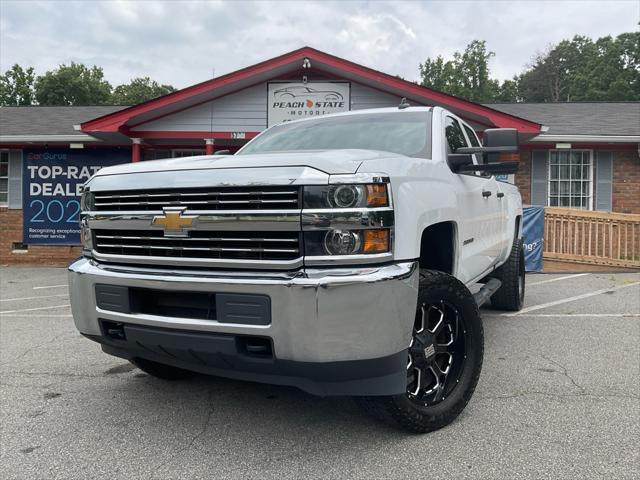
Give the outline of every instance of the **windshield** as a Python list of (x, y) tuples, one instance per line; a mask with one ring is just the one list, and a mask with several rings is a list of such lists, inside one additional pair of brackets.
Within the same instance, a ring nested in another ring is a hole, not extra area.
[(301, 122), (286, 123), (270, 128), (245, 146), (237, 155), (285, 151), (341, 149), (364, 149), (385, 151), (414, 157), (431, 158), (430, 134), (431, 130), (431, 111), (412, 112), (404, 111), (366, 114), (360, 114), (320, 118)]

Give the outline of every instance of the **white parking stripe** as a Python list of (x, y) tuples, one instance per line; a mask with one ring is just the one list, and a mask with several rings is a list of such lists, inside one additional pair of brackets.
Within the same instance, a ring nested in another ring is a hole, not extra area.
[(23, 309), (10, 310), (4, 311), (0, 311), (0, 314), (16, 313), (23, 312), (34, 311), (51, 309), (55, 309), (60, 308), (67, 307), (71, 306), (68, 304), (65, 304), (61, 305), (56, 305), (52, 306), (42, 307)]
[[(617, 318), (640, 318), (640, 313), (617, 313), (603, 314), (581, 313), (576, 313), (566, 314), (558, 313), (556, 314), (527, 314), (519, 315), (524, 317), (539, 318), (555, 318), (578, 317)], [(483, 317), (492, 317), (513, 316), (513, 314), (490, 314), (486, 315), (483, 315)]]
[(47, 289), (50, 288), (59, 288), (66, 287), (69, 285), (65, 284), (61, 284), (59, 285), (41, 286), (33, 287), (33, 290)]
[(4, 299), (0, 299), (0, 302), (17, 301), (24, 300), (41, 299), (59, 297), (65, 297), (69, 295), (67, 294), (55, 294), (57, 295), (38, 296), (24, 297), (16, 298)]
[(529, 283), (528, 282), (526, 286), (531, 286), (540, 285), (544, 284), (563, 280), (589, 275), (589, 273), (582, 273), (578, 274), (575, 274), (562, 277), (559, 277), (545, 280), (537, 282)]
[[(2, 314), (2, 318), (23, 318), (25, 317), (30, 318), (34, 318), (34, 314)], [(72, 314), (47, 314), (46, 317), (49, 318), (72, 318)]]
[(505, 316), (517, 316), (525, 314), (528, 312), (534, 311), (582, 299), (587, 298), (609, 292), (640, 285), (640, 282), (634, 282), (630, 284), (607, 288), (571, 297), (529, 307), (523, 309), (518, 312), (510, 314), (506, 314)]

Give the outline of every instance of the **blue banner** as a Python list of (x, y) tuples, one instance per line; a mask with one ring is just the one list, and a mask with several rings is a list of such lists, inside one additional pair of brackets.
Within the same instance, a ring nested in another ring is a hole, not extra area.
[(23, 242), (29, 244), (80, 245), (79, 221), (80, 203), (80, 189), (89, 178), (102, 167), (131, 161), (130, 151), (122, 149), (24, 149), (23, 157)]
[(543, 264), (544, 221), (544, 207), (531, 206), (533, 207), (523, 207), (523, 231), (525, 262), (525, 270), (528, 272), (538, 272), (542, 270)]

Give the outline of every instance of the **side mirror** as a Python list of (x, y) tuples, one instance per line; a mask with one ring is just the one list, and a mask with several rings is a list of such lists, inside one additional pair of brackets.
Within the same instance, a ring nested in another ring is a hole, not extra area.
[[(483, 147), (509, 147), (514, 151), (518, 151), (518, 137), (517, 130), (513, 128), (499, 128), (495, 129), (486, 129), (483, 133)], [(511, 151), (505, 149), (504, 151)]]
[[(508, 128), (502, 128), (498, 129), (488, 129), (483, 132), (483, 147), (466, 147), (458, 148), (455, 153), (466, 154), (472, 154), (479, 153), (483, 154), (483, 159), (485, 163), (492, 161), (499, 161), (500, 154), (515, 153), (517, 154), (519, 150), (518, 143), (518, 135), (516, 129)], [(509, 159), (513, 159), (513, 155), (506, 155)]]
[(480, 172), (493, 175), (500, 174), (512, 174), (516, 173), (519, 167), (519, 161), (500, 161), (491, 163), (479, 164), (474, 164), (472, 154), (449, 154), (447, 159), (450, 169), (455, 173)]
[[(516, 129), (512, 128), (501, 128), (497, 129), (488, 129), (483, 132), (483, 147), (488, 149), (483, 156), (484, 163), (500, 162), (502, 157), (506, 157), (510, 160), (514, 159), (514, 155), (502, 155), (506, 153), (518, 153), (519, 149), (518, 144), (518, 134)], [(495, 148), (499, 148), (501, 149), (497, 152), (491, 150)]]
[(461, 172), (464, 167), (469, 165), (473, 165), (473, 158), (471, 154), (461, 154), (455, 153), (453, 154), (449, 154), (447, 157), (448, 164), (451, 170), (455, 173)]
[(231, 155), (231, 154), (230, 150), (226, 149), (225, 150), (221, 150), (215, 151), (213, 155), (215, 156), (220, 155)]

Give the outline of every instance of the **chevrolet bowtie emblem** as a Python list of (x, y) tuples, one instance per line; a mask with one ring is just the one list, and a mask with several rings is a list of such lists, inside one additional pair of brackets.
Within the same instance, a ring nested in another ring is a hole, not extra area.
[(198, 217), (197, 215), (184, 215), (183, 213), (186, 207), (163, 207), (164, 214), (156, 216), (152, 219), (152, 226), (156, 227), (160, 227), (164, 229), (164, 235), (171, 237), (183, 237), (187, 236), (187, 231), (194, 227)]

